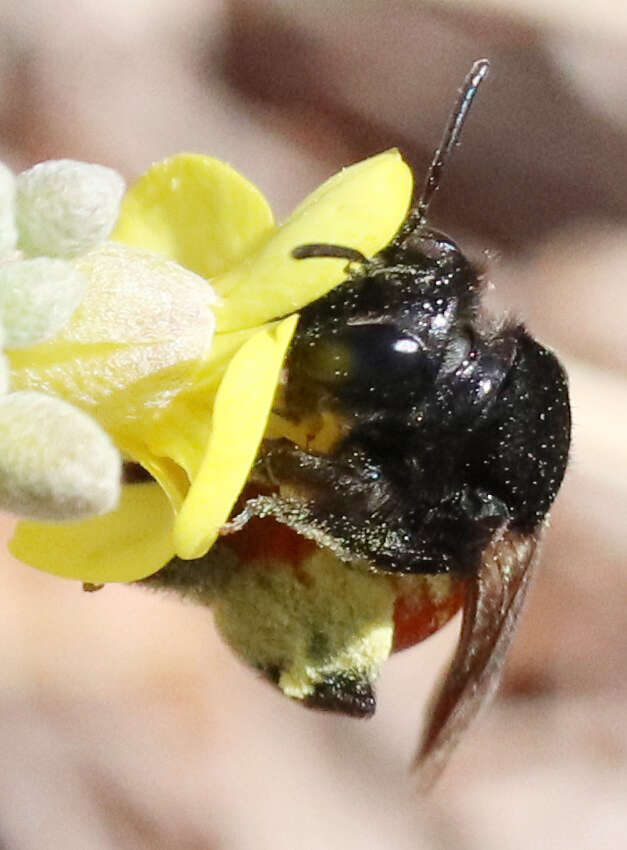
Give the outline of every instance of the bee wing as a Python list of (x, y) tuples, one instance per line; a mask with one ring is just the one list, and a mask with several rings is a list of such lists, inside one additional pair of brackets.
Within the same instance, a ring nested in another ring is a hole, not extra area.
[(496, 691), (537, 561), (538, 549), (538, 535), (524, 536), (508, 531), (494, 539), (484, 553), (479, 569), (467, 586), (460, 637), (454, 658), (432, 708), (416, 760), (421, 789), (426, 790), (434, 783), (463, 732)]

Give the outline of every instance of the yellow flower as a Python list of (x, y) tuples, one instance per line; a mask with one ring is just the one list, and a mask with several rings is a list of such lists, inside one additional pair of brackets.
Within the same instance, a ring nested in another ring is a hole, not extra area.
[(133, 581), (154, 573), (175, 555), (188, 560), (203, 555), (215, 541), (247, 479), (265, 429), (284, 358), (298, 319), (297, 311), (344, 280), (346, 260), (331, 258), (300, 262), (291, 257), (292, 248), (310, 242), (349, 245), (370, 257), (388, 243), (406, 215), (412, 188), (411, 173), (396, 151), (388, 151), (342, 171), (309, 196), (282, 226), (275, 227), (269, 207), (256, 188), (228, 166), (206, 156), (182, 154), (155, 165), (128, 192), (111, 242), (74, 261), (89, 281), (88, 292), (67, 329), (45, 344), (11, 352), (13, 386), (59, 395), (87, 411), (105, 427), (127, 459), (141, 464), (156, 481), (124, 485), (119, 509), (103, 517), (66, 524), (21, 522), (11, 544), (12, 552), (23, 561), (54, 574), (90, 582)]

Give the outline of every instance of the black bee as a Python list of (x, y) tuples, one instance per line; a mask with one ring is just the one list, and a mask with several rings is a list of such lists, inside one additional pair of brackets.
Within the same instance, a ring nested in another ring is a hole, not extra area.
[(373, 259), (345, 246), (304, 245), (293, 254), (307, 263), (321, 256), (346, 257), (351, 269), (346, 281), (303, 310), (288, 358), (283, 404), (286, 414), (296, 419), (314, 413), (332, 413), (345, 425), (329, 452), (314, 453), (286, 440), (265, 442), (257, 467), (256, 477), (299, 497), (264, 496), (248, 501), (239, 523), (254, 515), (271, 516), (330, 549), (346, 562), (367, 562), (374, 570), (393, 573), (452, 573), (468, 580), (459, 648), (431, 716), (419, 758), (430, 761), (432, 773), (485, 698), (496, 687), (530, 579), (542, 529), (567, 467), (570, 436), (570, 413), (566, 374), (554, 355), (533, 339), (522, 324), (490, 318), (481, 310), (482, 277), (451, 238), (427, 225), (427, 209), (488, 63), (482, 59), (470, 70), (428, 174), (424, 191), (394, 240)]

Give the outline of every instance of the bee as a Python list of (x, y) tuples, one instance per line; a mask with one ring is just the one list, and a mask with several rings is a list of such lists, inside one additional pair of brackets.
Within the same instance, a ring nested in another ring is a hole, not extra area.
[(532, 574), (545, 519), (565, 474), (570, 444), (570, 409), (566, 374), (554, 354), (533, 339), (523, 324), (488, 317), (481, 307), (482, 277), (451, 237), (432, 228), (426, 220), (429, 207), (488, 63), (476, 61), (465, 81), (427, 175), (423, 192), (393, 241), (374, 258), (366, 258), (350, 247), (320, 244), (299, 246), (293, 256), (309, 263), (326, 256), (345, 257), (352, 265), (347, 281), (304, 309), (287, 359), (284, 409), (294, 418), (329, 412), (346, 425), (330, 452), (313, 452), (285, 440), (265, 443), (258, 466), (270, 482), (299, 494), (298, 499), (264, 495), (246, 504), (246, 515), (271, 515), (305, 537), (322, 542), (346, 562), (367, 562), (376, 571), (399, 574), (452, 574), (466, 583), (459, 647), (433, 711), (418, 758), (434, 754), (441, 760), (467, 722), (497, 685)]
[[(225, 531), (240, 531), (264, 518), (329, 552), (342, 564), (405, 580), (412, 576), (447, 576), (463, 589), (463, 623), (456, 653), (432, 710), (418, 755), (426, 775), (435, 776), (467, 724), (496, 689), (537, 560), (540, 537), (566, 469), (570, 439), (570, 409), (566, 374), (554, 354), (537, 342), (521, 323), (488, 316), (482, 306), (483, 276), (452, 239), (429, 225), (427, 213), (480, 83), (488, 72), (488, 61), (479, 60), (467, 75), (418, 199), (396, 236), (380, 253), (369, 259), (349, 246), (314, 244), (298, 246), (292, 255), (304, 263), (320, 257), (342, 257), (348, 261), (346, 281), (303, 309), (287, 358), (278, 408), (288, 422), (332, 420), (336, 427), (324, 450), (284, 438), (264, 440), (251, 480), (260, 490), (246, 495)], [(364, 716), (374, 711), (374, 699), (362, 681), (338, 675), (315, 689), (307, 704)]]

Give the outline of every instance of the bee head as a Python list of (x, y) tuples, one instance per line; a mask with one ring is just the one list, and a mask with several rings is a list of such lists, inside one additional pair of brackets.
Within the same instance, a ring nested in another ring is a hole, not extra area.
[[(471, 343), (468, 328), (474, 324), (479, 311), (480, 278), (453, 239), (427, 225), (427, 211), (438, 188), (445, 164), (459, 138), (466, 115), (489, 66), (487, 60), (476, 61), (461, 90), (442, 139), (429, 168), (422, 193), (391, 243), (371, 259), (351, 247), (327, 244), (300, 245), (292, 252), (295, 258), (335, 257), (347, 259), (351, 264), (347, 281), (303, 310), (288, 362), (288, 402), (293, 412), (314, 410), (324, 407), (349, 406), (376, 416), (376, 408), (413, 407), (422, 402), (442, 373), (462, 363)], [(504, 353), (507, 366), (511, 361), (510, 351)]]
[(453, 243), (433, 232), (407, 243), (400, 256), (381, 254), (363, 266), (363, 270), (303, 310), (287, 363), (289, 400), (309, 408), (350, 406), (362, 411), (374, 411), (382, 406), (410, 408), (420, 403), (433, 386), (445, 361), (450, 365), (464, 350), (466, 335), (464, 328), (471, 322), (478, 309), (479, 284), (471, 266)]

